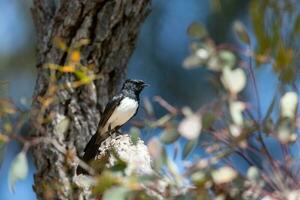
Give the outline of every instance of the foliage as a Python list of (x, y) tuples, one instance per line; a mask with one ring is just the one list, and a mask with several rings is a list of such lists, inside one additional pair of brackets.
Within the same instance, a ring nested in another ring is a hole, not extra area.
[[(215, 43), (204, 26), (198, 23), (193, 23), (187, 31), (191, 38), (190, 54), (183, 62), (183, 67), (189, 70), (196, 68), (204, 68), (214, 74), (214, 81), (218, 87), (218, 95), (215, 100), (195, 110), (187, 106), (179, 108), (166, 101), (161, 97), (154, 97), (153, 101), (145, 98), (144, 105), (147, 118), (135, 122), (135, 126), (130, 129), (132, 143), (136, 144), (143, 129), (154, 129), (160, 132), (159, 137), (152, 137), (147, 144), (153, 163), (153, 174), (147, 175), (124, 175), (124, 171), (127, 165), (119, 158), (115, 167), (108, 168), (101, 165), (101, 174), (95, 173), (95, 169), (89, 169), (95, 181), (92, 191), (94, 195), (108, 200), (113, 199), (153, 199), (153, 194), (149, 194), (149, 189), (164, 199), (269, 199), (297, 199), (299, 195), (299, 185), (300, 181), (298, 175), (299, 167), (298, 158), (291, 153), (291, 149), (298, 144), (299, 119), (298, 110), (299, 101), (295, 78), (298, 56), (294, 45), (300, 31), (300, 17), (289, 1), (255, 1), (250, 2), (250, 13), (254, 35), (256, 40), (256, 46), (242, 22), (238, 21), (233, 24), (233, 31), (241, 45), (237, 47), (233, 45)], [(37, 119), (38, 125), (51, 120), (51, 115), (46, 117), (45, 112), (57, 98), (56, 91), (84, 86), (89, 84), (100, 77), (92, 73), (93, 66), (85, 66), (81, 64), (80, 47), (90, 42), (84, 39), (73, 49), (69, 49), (60, 37), (55, 39), (54, 44), (61, 50), (67, 52), (68, 62), (64, 66), (48, 63), (43, 66), (50, 73), (50, 82), (44, 97), (38, 97), (43, 106), (38, 112)], [(12, 189), (16, 181), (23, 179), (27, 176), (27, 164), (26, 153), (28, 149), (39, 143), (50, 143), (57, 148), (61, 147), (51, 138), (27, 138), (18, 134), (24, 121), (24, 112), (19, 109), (8, 99), (0, 99), (1, 130), (0, 135), (0, 152), (6, 143), (12, 140), (16, 140), (23, 144), (23, 149), (16, 157), (12, 164), (9, 183)], [(243, 91), (247, 86), (247, 81), (253, 89), (258, 103), (259, 99), (254, 73), (254, 66), (259, 66), (267, 63), (272, 64), (274, 70), (281, 81), (280, 86), (281, 90), (275, 95), (266, 114), (262, 116), (259, 103), (256, 108), (244, 100)], [(63, 118), (55, 129), (55, 134), (63, 134), (68, 130), (70, 119)], [(278, 144), (282, 153), (282, 159), (275, 158), (270, 151), (267, 140)], [(241, 171), (232, 161), (232, 156), (237, 156), (248, 165), (247, 171)], [(58, 83), (58, 77), (66, 75), (74, 76), (74, 81), (69, 85)], [(78, 159), (76, 154), (65, 149), (60, 149), (70, 163)], [(157, 117), (153, 108), (153, 104), (158, 104), (166, 111), (163, 116)], [(288, 31), (284, 31), (286, 25), (281, 18), (274, 16), (285, 16), (293, 23)], [(166, 152), (169, 145), (175, 149), (173, 157)], [(198, 155), (199, 150), (205, 151), (205, 155)], [(253, 155), (261, 160), (262, 164), (257, 162)], [(244, 63), (243, 57), (251, 61)], [(286, 35), (287, 39), (283, 40), (281, 35)], [(85, 163), (78, 163), (89, 168)], [(177, 159), (180, 154), (182, 159)]]

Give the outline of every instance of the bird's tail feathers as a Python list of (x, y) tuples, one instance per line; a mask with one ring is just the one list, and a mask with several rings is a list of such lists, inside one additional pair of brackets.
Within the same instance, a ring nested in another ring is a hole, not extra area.
[[(84, 151), (84, 155), (81, 157), (81, 161), (82, 160), (88, 164), (92, 161), (94, 160), (97, 155), (99, 151), (99, 148), (101, 144), (106, 138), (101, 136), (101, 134), (96, 134), (98, 133), (94, 134), (86, 146)], [(88, 172), (80, 166), (78, 166), (76, 171), (77, 175), (84, 174), (88, 174)]]

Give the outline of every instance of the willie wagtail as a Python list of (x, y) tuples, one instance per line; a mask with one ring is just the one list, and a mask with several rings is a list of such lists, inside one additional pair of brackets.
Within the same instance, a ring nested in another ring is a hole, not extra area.
[[(96, 134), (94, 134), (88, 143), (85, 148), (83, 157), (81, 159), (87, 163), (95, 159), (95, 158), (99, 152), (99, 148), (102, 142), (103, 142), (109, 137), (110, 133), (117, 132), (119, 128), (132, 118), (137, 112), (139, 105), (139, 96), (144, 87), (148, 85), (141, 80), (134, 80), (128, 79), (124, 83), (120, 93), (115, 96), (108, 102), (102, 115), (98, 127)], [(82, 174), (88, 173), (82, 168), (78, 165), (77, 171), (77, 175)]]

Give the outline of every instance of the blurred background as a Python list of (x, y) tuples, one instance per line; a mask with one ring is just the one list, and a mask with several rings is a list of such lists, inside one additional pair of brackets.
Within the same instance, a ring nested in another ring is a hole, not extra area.
[[(216, 89), (211, 83), (211, 73), (204, 69), (187, 70), (182, 67), (182, 63), (189, 53), (190, 38), (187, 34), (187, 28), (193, 22), (200, 22), (205, 25), (210, 35), (217, 44), (224, 43), (231, 43), (239, 45), (232, 33), (232, 23), (239, 18), (246, 25), (247, 29), (251, 30), (249, 15), (249, 1), (231, 0), (175, 0), (169, 1), (153, 0), (152, 11), (142, 27), (135, 51), (129, 63), (128, 77), (142, 79), (152, 86), (143, 93), (151, 100), (154, 95), (159, 95), (178, 108), (188, 104), (194, 110), (203, 104), (211, 101), (216, 94)], [(30, 1), (10, 0), (0, 0), (0, 80), (2, 84), (0, 95), (13, 99), (16, 104), (25, 108), (29, 106), (36, 78), (35, 65), (35, 32), (30, 13)], [(26, 180), (17, 182), (14, 194), (9, 192), (7, 181), (9, 167), (14, 156), (21, 150), (17, 143), (10, 143), (6, 150), (4, 161), (0, 169), (0, 200), (24, 199), (23, 200), (35, 199), (35, 195), (32, 189), (34, 167), (30, 158), (30, 172)], [(265, 112), (272, 99), (278, 81), (273, 72), (271, 65), (266, 65), (254, 71), (257, 78), (258, 91), (260, 95), (262, 112)], [(252, 89), (248, 87), (244, 97), (250, 102), (256, 103)], [(165, 112), (156, 105), (157, 114)], [(241, 168), (246, 167), (240, 162)], [(254, 37), (251, 31), (249, 36)], [(275, 149), (277, 146), (270, 147)]]

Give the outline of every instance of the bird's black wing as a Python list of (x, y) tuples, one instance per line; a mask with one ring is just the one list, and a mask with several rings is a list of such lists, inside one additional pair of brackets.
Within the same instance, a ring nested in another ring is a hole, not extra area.
[(118, 105), (120, 105), (121, 100), (122, 100), (124, 96), (122, 93), (118, 95), (113, 97), (111, 101), (109, 101), (105, 108), (105, 109), (101, 117), (100, 124), (99, 122), (98, 130), (99, 130), (105, 126), (108, 120), (111, 116), (114, 111)]
[[(109, 119), (116, 108), (120, 103), (123, 98), (123, 94), (119, 94), (119, 95), (113, 97), (111, 101), (108, 102), (102, 115), (101, 114), (101, 119), (98, 126), (97, 132), (92, 137), (89, 141), (84, 150), (84, 154), (82, 158), (81, 158), (84, 162), (88, 163), (95, 159), (96, 155), (98, 154), (99, 148), (102, 142), (106, 140), (108, 136), (100, 134), (101, 130), (106, 124)], [(78, 165), (77, 171), (77, 175), (81, 174), (85, 174), (88, 173), (84, 169), (79, 166)]]

